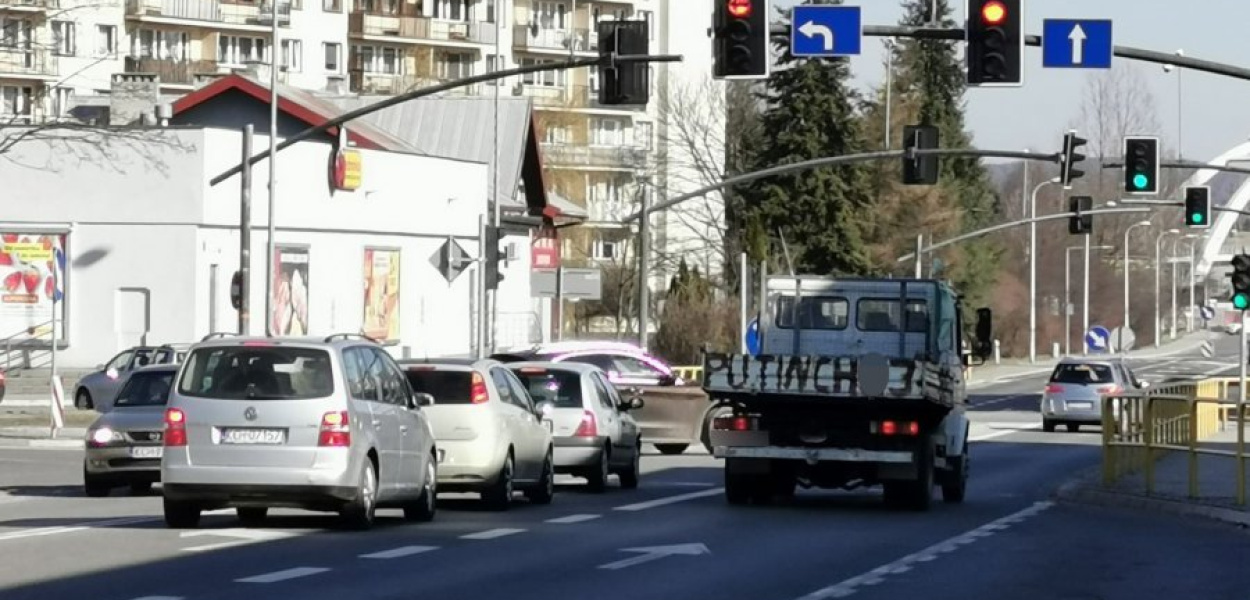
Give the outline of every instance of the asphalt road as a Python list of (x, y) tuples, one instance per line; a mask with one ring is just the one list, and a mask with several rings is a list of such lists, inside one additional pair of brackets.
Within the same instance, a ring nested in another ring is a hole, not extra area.
[[(722, 498), (719, 462), (705, 455), (646, 456), (640, 490), (589, 494), (573, 479), (548, 507), (519, 504), (505, 514), (478, 511), (473, 501), (447, 499), (433, 524), (407, 525), (396, 512), (382, 511), (380, 527), (364, 533), (335, 532), (332, 517), (291, 511), (276, 513), (263, 528), (243, 529), (229, 512), (207, 517), (201, 530), (169, 530), (161, 522), (159, 496), (133, 497), (121, 490), (105, 499), (87, 499), (80, 494), (81, 451), (0, 449), (0, 600), (90, 597), (94, 600), (196, 600), (289, 597), (305, 600), (371, 600), (433, 597), (526, 600), (633, 600), (656, 598), (791, 600), (848, 597), (897, 598), (922, 592), (926, 598), (1138, 599), (1143, 597), (1244, 598), (1250, 577), (1231, 557), (1250, 555), (1250, 536), (1238, 531), (1151, 515), (1051, 505), (1050, 493), (1075, 472), (1098, 464), (1097, 431), (1042, 434), (1035, 404), (1046, 375), (1035, 374), (974, 389), (973, 464), (968, 501), (962, 505), (938, 504), (927, 514), (884, 509), (876, 491), (834, 492), (801, 491), (793, 502), (771, 507), (729, 507)], [(1140, 378), (1155, 381), (1231, 367), (1193, 357), (1133, 361)], [(1222, 339), (1216, 356), (1228, 355)]]

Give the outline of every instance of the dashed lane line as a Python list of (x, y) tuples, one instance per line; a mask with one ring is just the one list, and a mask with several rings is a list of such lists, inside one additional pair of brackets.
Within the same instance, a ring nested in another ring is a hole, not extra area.
[(297, 567), (234, 580), (239, 583), (275, 583), (318, 574), (330, 571), (330, 568), (314, 567)]
[(366, 554), (359, 555), (359, 558), (368, 559), (391, 559), (405, 557), (417, 554), (429, 552), (439, 549), (439, 547), (431, 546), (404, 546), (388, 550)]
[(908, 572), (921, 563), (937, 560), (943, 554), (952, 553), (961, 546), (970, 544), (1039, 514), (1052, 506), (1052, 502), (1042, 501), (1020, 511), (993, 521), (871, 570), (833, 585), (820, 589), (801, 597), (797, 600), (824, 600), (832, 598), (843, 598), (853, 595), (862, 587), (880, 584), (890, 576)]
[(145, 596), (143, 597), (136, 598), (132, 600), (184, 600), (184, 597), (170, 596)]
[(489, 540), (525, 532), (527, 529), (511, 528), (497, 528), (460, 536), (461, 539), (478, 540)]
[(717, 486), (716, 488), (673, 496), (615, 507), (613, 510), (634, 512), (700, 498), (722, 494), (725, 488)]
[(547, 519), (545, 523), (562, 524), (570, 524), (584, 522), (600, 518), (602, 516), (598, 514), (575, 514), (562, 517)]
[(26, 529), (0, 534), (0, 541), (4, 541), (34, 537), (38, 537), (71, 533), (92, 529), (158, 521), (161, 519), (150, 517), (127, 517), (84, 522), (72, 525)]

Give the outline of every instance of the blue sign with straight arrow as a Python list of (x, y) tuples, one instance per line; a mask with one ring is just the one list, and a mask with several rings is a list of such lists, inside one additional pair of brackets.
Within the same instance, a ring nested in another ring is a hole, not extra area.
[(1044, 19), (1042, 44), (1043, 54), (1043, 66), (1047, 68), (1077, 68), (1110, 69), (1113, 55), (1112, 20), (1104, 20)]

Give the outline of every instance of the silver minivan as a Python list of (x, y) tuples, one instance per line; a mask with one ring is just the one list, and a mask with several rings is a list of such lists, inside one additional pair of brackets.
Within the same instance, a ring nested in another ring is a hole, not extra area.
[(437, 479), (437, 449), (424, 410), (434, 400), (427, 394), (415, 394), (397, 364), (379, 345), (359, 335), (339, 334), (323, 338), (208, 338), (190, 349), (166, 408), (162, 470), (165, 521), (171, 528), (197, 527), (202, 511), (234, 506), (243, 523), (261, 522), (272, 506), (339, 513), (347, 526), (361, 530), (372, 526), (376, 507), (401, 507), (409, 520), (426, 521), (434, 517)]

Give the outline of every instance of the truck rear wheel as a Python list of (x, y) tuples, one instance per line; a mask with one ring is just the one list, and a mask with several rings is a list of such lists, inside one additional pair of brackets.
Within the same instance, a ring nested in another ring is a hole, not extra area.
[(728, 503), (732, 505), (745, 505), (750, 503), (754, 489), (754, 484), (753, 477), (749, 475), (729, 473), (727, 470), (725, 476), (725, 493)]
[(964, 454), (957, 459), (941, 487), (944, 502), (956, 504), (964, 502), (968, 477), (969, 458), (966, 444)]
[(933, 453), (932, 444), (926, 444), (918, 451), (917, 462), (917, 479), (909, 481), (888, 481), (883, 484), (884, 492), (884, 500), (887, 505), (919, 511), (927, 511), (931, 505), (935, 481)]

